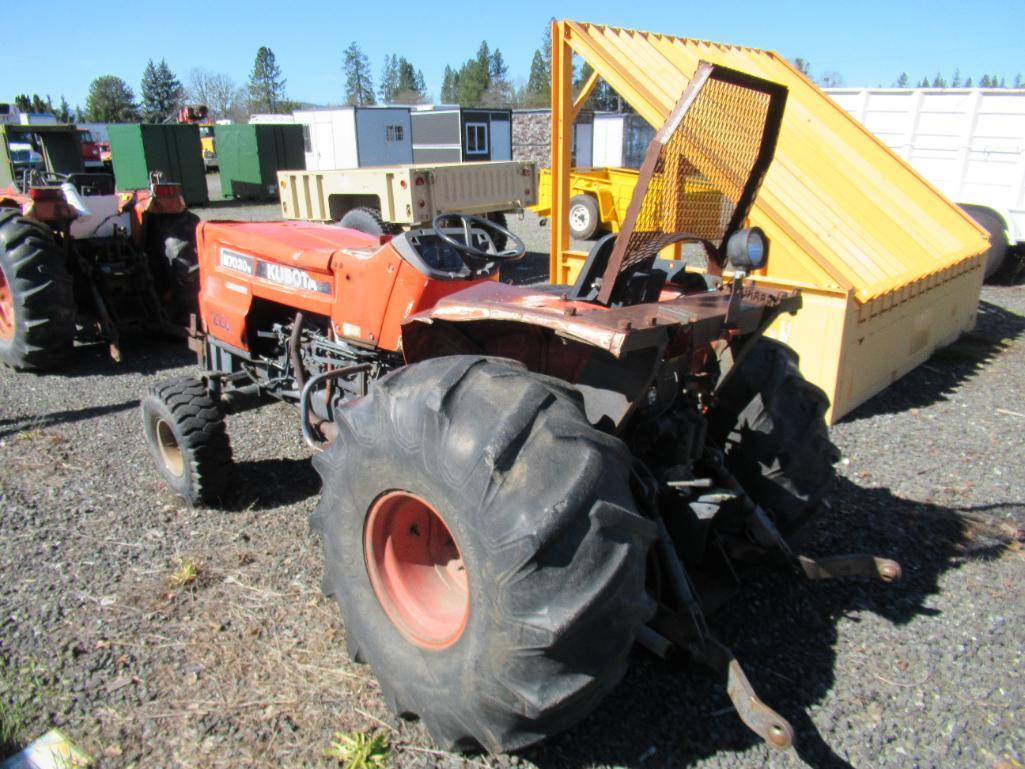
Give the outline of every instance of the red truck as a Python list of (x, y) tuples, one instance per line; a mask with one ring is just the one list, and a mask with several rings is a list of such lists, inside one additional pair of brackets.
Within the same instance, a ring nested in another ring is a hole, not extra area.
[(87, 169), (94, 168), (101, 168), (103, 164), (101, 157), (100, 145), (90, 130), (79, 128), (78, 133), (81, 149), (81, 153), (84, 165)]

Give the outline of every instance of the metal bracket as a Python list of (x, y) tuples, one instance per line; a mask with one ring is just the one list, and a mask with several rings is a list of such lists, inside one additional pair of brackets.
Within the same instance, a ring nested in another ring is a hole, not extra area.
[(760, 506), (756, 506), (755, 510), (750, 519), (750, 530), (753, 538), (762, 546), (778, 548), (790, 563), (796, 572), (811, 580), (819, 580), (862, 577), (876, 578), (889, 584), (901, 579), (902, 571), (900, 564), (895, 560), (863, 554), (842, 555), (817, 558), (794, 554), (780, 532)]

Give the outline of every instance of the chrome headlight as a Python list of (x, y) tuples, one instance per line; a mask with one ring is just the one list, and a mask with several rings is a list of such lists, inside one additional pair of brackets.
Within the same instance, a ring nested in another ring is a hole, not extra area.
[(763, 267), (767, 260), (769, 244), (764, 232), (758, 226), (739, 230), (732, 234), (727, 242), (726, 254), (728, 263), (735, 269), (745, 271), (745, 272)]

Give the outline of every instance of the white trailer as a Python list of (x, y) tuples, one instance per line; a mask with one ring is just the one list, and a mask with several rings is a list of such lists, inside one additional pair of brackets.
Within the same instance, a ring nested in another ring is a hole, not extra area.
[(655, 133), (655, 129), (636, 113), (595, 113), (593, 123), (593, 168), (626, 168), (638, 170), (642, 163), (646, 149)]
[(413, 159), (410, 111), (409, 107), (347, 107), (339, 109), (319, 110), (298, 110), (293, 113), (294, 122), (303, 125), (306, 156), (306, 169), (314, 171), (394, 165), (412, 163)]
[(1025, 244), (1025, 89), (880, 89), (836, 88), (825, 90), (828, 95), (941, 192), (960, 206), (990, 232), (993, 246), (987, 258), (986, 275), (990, 276), (999, 268), (1009, 246)]

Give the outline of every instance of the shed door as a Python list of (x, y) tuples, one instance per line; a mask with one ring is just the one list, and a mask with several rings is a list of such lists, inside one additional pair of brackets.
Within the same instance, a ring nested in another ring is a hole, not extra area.
[(491, 138), (490, 159), (495, 161), (512, 160), (511, 149), (511, 122), (502, 116), (497, 116), (492, 118), (491, 123)]
[(329, 170), (335, 168), (334, 125), (329, 122), (319, 122), (311, 124), (313, 153), (315, 166), (312, 170)]

